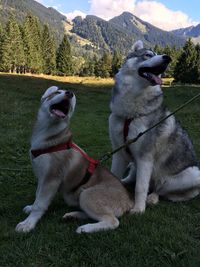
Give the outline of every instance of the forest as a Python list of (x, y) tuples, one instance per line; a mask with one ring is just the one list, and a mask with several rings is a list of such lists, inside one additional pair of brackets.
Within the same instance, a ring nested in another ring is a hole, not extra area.
[[(97, 50), (85, 49), (79, 54), (74, 46), (73, 40), (70, 35), (65, 35), (59, 44), (58, 41), (48, 25), (40, 23), (38, 18), (29, 13), (21, 23), (17, 22), (14, 16), (10, 17), (4, 27), (0, 24), (0, 71), (11, 73), (32, 73), (52, 75), (69, 76), (77, 75), (80, 76), (112, 77), (116, 74), (124, 60), (124, 55), (117, 49), (112, 52), (106, 49)], [(190, 38), (182, 48), (172, 47), (168, 45), (164, 47), (157, 45), (153, 48), (158, 54), (169, 54), (173, 60), (165, 74), (165, 77), (173, 77), (176, 82), (187, 83), (200, 83), (200, 44), (194, 45)]]

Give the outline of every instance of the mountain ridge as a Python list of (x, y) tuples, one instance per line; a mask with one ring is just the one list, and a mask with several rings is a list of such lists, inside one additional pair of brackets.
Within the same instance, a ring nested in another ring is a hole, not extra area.
[(181, 36), (194, 37), (199, 37), (200, 35), (200, 23), (195, 26), (192, 26), (184, 28), (183, 28), (178, 29), (171, 31), (177, 35)]
[[(123, 12), (122, 14), (111, 19), (110, 22), (111, 22), (119, 26), (124, 30), (127, 30), (129, 34), (130, 33), (138, 35), (139, 39), (140, 39), (147, 43), (156, 44), (163, 46), (167, 44), (171, 46), (175, 45), (180, 46), (182, 46), (185, 41), (185, 38), (181, 37), (182, 38), (177, 38), (177, 36), (173, 33), (166, 31), (163, 30), (149, 23), (142, 20), (136, 16), (129, 12)], [(126, 25), (125, 27), (123, 26)]]
[(106, 21), (94, 15), (87, 15), (86, 18), (76, 17), (70, 22), (67, 18), (52, 7), (48, 8), (33, 0), (22, 0), (18, 1), (10, 0), (4, 0), (0, 6), (0, 22), (4, 24), (8, 19), (11, 13), (15, 15), (16, 19), (21, 23), (28, 13), (32, 13), (34, 16), (38, 17), (41, 23), (46, 23), (50, 26), (51, 30), (55, 35), (59, 43), (65, 33), (69, 34), (73, 40), (73, 46), (75, 44), (88, 47), (92, 49), (100, 50), (107, 50), (111, 52), (117, 50), (124, 54), (130, 49), (134, 41), (141, 39), (148, 46), (154, 46), (156, 43), (163, 47), (167, 44), (171, 46), (175, 45), (178, 47), (182, 46), (185, 42), (186, 38), (181, 36), (177, 36), (172, 32), (168, 32), (160, 29), (138, 18), (131, 13), (125, 12), (120, 15), (115, 17), (108, 21)]

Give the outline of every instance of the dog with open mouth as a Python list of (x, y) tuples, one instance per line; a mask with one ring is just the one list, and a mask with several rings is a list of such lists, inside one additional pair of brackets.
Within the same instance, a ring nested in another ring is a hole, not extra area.
[[(144, 212), (148, 202), (157, 203), (160, 196), (171, 201), (186, 201), (193, 198), (199, 194), (200, 190), (200, 172), (196, 155), (192, 142), (187, 133), (181, 126), (174, 116), (171, 116), (155, 128), (145, 134), (135, 143), (113, 155), (111, 171), (120, 179), (123, 179), (123, 183), (133, 183), (135, 190), (135, 204), (130, 213), (140, 213)], [(142, 41), (137, 41), (133, 46), (120, 70), (115, 77), (115, 84), (112, 93), (112, 97), (110, 105), (111, 110), (111, 114), (109, 118), (109, 127), (110, 137), (113, 149), (116, 149), (128, 140), (134, 138), (170, 114), (169, 110), (163, 103), (163, 93), (161, 89), (161, 74), (165, 71), (171, 60), (168, 55), (158, 55), (153, 51), (144, 47)], [(128, 176), (124, 178), (127, 167), (131, 168)]]
[(38, 221), (46, 211), (58, 190), (61, 191), (65, 201), (69, 206), (77, 206), (82, 210), (67, 213), (63, 216), (66, 220), (71, 218), (80, 219), (91, 218), (99, 222), (82, 225), (75, 232), (80, 233), (84, 232), (88, 233), (117, 228), (119, 224), (118, 217), (129, 211), (133, 208), (133, 201), (123, 185), (110, 171), (103, 167), (96, 161), (90, 158), (82, 149), (72, 142), (72, 134), (69, 128), (69, 124), (75, 108), (76, 100), (75, 94), (69, 91), (62, 90), (55, 86), (48, 88), (41, 99), (41, 106), (39, 110), (36, 123), (32, 134), (30, 154), (34, 173), (38, 180), (38, 184), (34, 204), (26, 206), (23, 210), (28, 216), (25, 220), (19, 223), (16, 227), (16, 232), (28, 232), (35, 228)]

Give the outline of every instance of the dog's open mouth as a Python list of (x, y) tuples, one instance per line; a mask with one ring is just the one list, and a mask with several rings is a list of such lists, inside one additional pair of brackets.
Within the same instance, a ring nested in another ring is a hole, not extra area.
[(60, 102), (55, 104), (54, 104), (50, 106), (50, 113), (55, 115), (56, 116), (60, 118), (65, 118), (67, 115), (69, 111), (70, 103), (68, 99), (65, 99)]
[(167, 64), (162, 64), (164, 65), (161, 65), (153, 67), (143, 67), (139, 68), (138, 72), (140, 76), (144, 78), (149, 81), (152, 85), (160, 85), (162, 84), (162, 80), (160, 76), (166, 69), (167, 68)]

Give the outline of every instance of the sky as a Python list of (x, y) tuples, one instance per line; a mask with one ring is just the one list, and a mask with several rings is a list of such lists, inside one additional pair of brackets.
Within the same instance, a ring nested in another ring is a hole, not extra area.
[(141, 19), (150, 23), (162, 29), (167, 30), (171, 30), (181, 28), (183, 28), (200, 23), (200, 0), (35, 0), (47, 7), (53, 7), (65, 15), (68, 19), (72, 19), (76, 16), (79, 15), (83, 17), (87, 15), (95, 15), (104, 19), (107, 20), (119, 15), (123, 12), (126, 11), (130, 12)]

